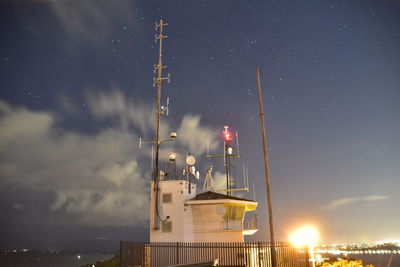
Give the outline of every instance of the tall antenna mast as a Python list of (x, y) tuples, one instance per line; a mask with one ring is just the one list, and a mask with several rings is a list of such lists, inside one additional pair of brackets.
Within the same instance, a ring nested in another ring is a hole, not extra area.
[(155, 42), (159, 41), (159, 56), (158, 63), (154, 65), (154, 72), (157, 76), (153, 78), (153, 86), (157, 88), (156, 101), (156, 134), (154, 142), (144, 142), (140, 141), (140, 145), (143, 143), (147, 143), (155, 145), (155, 158), (153, 167), (152, 172), (153, 178), (153, 188), (155, 200), (154, 210), (150, 212), (154, 212), (154, 221), (153, 230), (159, 230), (159, 222), (165, 222), (170, 217), (166, 215), (165, 219), (162, 219), (158, 211), (159, 207), (159, 190), (158, 185), (160, 172), (159, 169), (159, 154), (160, 146), (162, 143), (175, 140), (176, 136), (176, 133), (171, 133), (169, 139), (160, 139), (160, 127), (161, 115), (168, 114), (168, 109), (169, 99), (167, 99), (167, 107), (161, 107), (161, 89), (163, 81), (167, 80), (169, 84), (170, 80), (170, 74), (163, 78), (163, 69), (167, 67), (163, 65), (162, 60), (163, 39), (168, 37), (163, 34), (163, 28), (169, 24), (163, 22), (161, 19), (158, 24), (157, 21), (155, 25), (155, 30), (159, 29), (159, 34), (155, 36)]
[(157, 77), (153, 78), (153, 86), (157, 87), (156, 105), (157, 109), (156, 114), (156, 139), (155, 137), (156, 151), (154, 168), (153, 177), (153, 181), (157, 181), (159, 173), (159, 157), (160, 135), (160, 123), (161, 115), (165, 113), (165, 109), (161, 110), (161, 91), (162, 83), (165, 79), (170, 83), (170, 74), (168, 73), (167, 77), (163, 77), (163, 69), (168, 66), (163, 66), (162, 59), (163, 39), (169, 37), (163, 34), (163, 28), (168, 25), (166, 22), (165, 24), (161, 18), (158, 24), (156, 21), (155, 30), (159, 29), (159, 34), (155, 36), (155, 42), (159, 41), (159, 56), (158, 63), (154, 67), (154, 71), (157, 75)]

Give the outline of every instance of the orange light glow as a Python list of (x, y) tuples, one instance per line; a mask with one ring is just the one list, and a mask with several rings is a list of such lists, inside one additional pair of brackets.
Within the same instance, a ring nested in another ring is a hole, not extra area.
[(298, 248), (301, 248), (306, 246), (310, 247), (314, 247), (313, 246), (318, 239), (319, 234), (316, 228), (312, 226), (307, 225), (300, 228), (293, 232), (289, 235), (289, 240), (292, 244), (294, 246)]

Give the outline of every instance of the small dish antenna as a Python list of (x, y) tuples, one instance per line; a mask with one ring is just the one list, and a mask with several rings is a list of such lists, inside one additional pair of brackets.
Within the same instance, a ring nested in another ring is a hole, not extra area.
[(186, 157), (186, 161), (187, 165), (192, 166), (195, 164), (196, 160), (194, 156), (190, 155)]
[(176, 154), (175, 153), (171, 153), (169, 156), (169, 160), (171, 161), (175, 161), (176, 159)]

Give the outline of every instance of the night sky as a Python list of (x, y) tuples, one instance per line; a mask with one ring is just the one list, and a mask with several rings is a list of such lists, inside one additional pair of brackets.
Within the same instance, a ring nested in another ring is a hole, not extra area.
[[(396, 1), (361, 0), (357, 1), (286, 0), (278, 1), (233, 0), (105, 1), (41, 0), (23, 1), (0, 1), (0, 248), (117, 249), (120, 240), (148, 240), (148, 216), (151, 146), (139, 147), (139, 137), (151, 141), (154, 137), (155, 90), (152, 86), (153, 67), (158, 57), (158, 44), (154, 43), (154, 23), (161, 18), (170, 24), (165, 28), (164, 62), (171, 77), (171, 84), (163, 83), (163, 104), (170, 97), (170, 116), (163, 117), (162, 134), (166, 138), (171, 130), (179, 132), (177, 142), (163, 146), (162, 159), (166, 160), (169, 152), (176, 151), (181, 160), (188, 151), (197, 157), (197, 168), (201, 173), (200, 187), (209, 163), (205, 156), (207, 140), (211, 143), (212, 154), (222, 152), (220, 132), (225, 124), (239, 133), (242, 158), (237, 164), (239, 177), (243, 163), (248, 166), (250, 183), (255, 182), (260, 231), (249, 240), (267, 240), (266, 200), (255, 68), (260, 66), (265, 110), (271, 172), (271, 181), (276, 240), (286, 240), (291, 229), (306, 223), (317, 225), (323, 242), (353, 242), (392, 239), (400, 239), (400, 176), (400, 3)], [(224, 173), (221, 162), (213, 162), (216, 179)], [(240, 196), (253, 198), (252, 192)]]

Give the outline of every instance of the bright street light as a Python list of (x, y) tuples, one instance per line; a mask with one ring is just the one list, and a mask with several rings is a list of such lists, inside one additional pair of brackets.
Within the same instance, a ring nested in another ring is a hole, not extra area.
[(312, 226), (304, 226), (300, 228), (289, 234), (289, 240), (292, 244), (294, 246), (298, 248), (302, 248), (306, 246), (312, 246), (318, 239), (319, 234), (316, 228)]
[(311, 255), (311, 259), (314, 267), (315, 267), (314, 250), (314, 244), (318, 241), (319, 235), (318, 230), (313, 226), (308, 225), (302, 227), (291, 233), (290, 232), (289, 239), (290, 243), (295, 247), (299, 248), (303, 248), (308, 247), (309, 252)]

